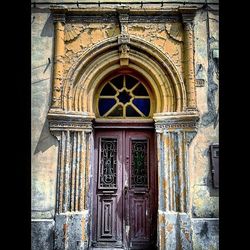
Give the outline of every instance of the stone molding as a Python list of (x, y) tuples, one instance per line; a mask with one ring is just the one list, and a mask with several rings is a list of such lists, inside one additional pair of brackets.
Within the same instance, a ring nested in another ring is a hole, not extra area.
[[(108, 75), (112, 71), (121, 67), (120, 62), (120, 54), (118, 53), (120, 45), (117, 42), (118, 36), (106, 39), (86, 50), (77, 61), (72, 66), (69, 70), (65, 79), (62, 97), (63, 101), (63, 108), (66, 110), (71, 110), (95, 113), (95, 109), (93, 100), (94, 98), (95, 90), (105, 75)], [(130, 54), (126, 53), (125, 61), (129, 57), (129, 66), (138, 71), (147, 79), (152, 79), (151, 83), (155, 91), (156, 107), (156, 112), (182, 111), (186, 109), (186, 90), (183, 79), (169, 56), (158, 48), (145, 40), (130, 34), (130, 40), (128, 44)], [(163, 96), (168, 96), (168, 98), (163, 98)]]
[(86, 113), (80, 112), (62, 112), (64, 111), (55, 112), (51, 109), (48, 115), (49, 124), (51, 132), (57, 131), (70, 130), (84, 131), (88, 132), (92, 132), (92, 121), (94, 118), (94, 116), (92, 116)]
[(165, 130), (173, 130), (177, 129), (190, 130), (197, 130), (198, 128), (199, 115), (198, 112), (174, 112), (170, 113), (158, 113), (154, 114), (154, 116), (156, 132), (162, 133)]

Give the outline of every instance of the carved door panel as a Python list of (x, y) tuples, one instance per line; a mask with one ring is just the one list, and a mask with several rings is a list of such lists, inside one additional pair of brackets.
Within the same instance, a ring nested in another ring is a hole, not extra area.
[(93, 220), (92, 219), (93, 229), (92, 245), (98, 247), (123, 247), (123, 249), (152, 249), (155, 244), (156, 226), (156, 198), (155, 189), (156, 183), (155, 176), (155, 153), (153, 132), (144, 132), (128, 130), (97, 130), (95, 138), (95, 162), (94, 185)]
[(125, 188), (125, 198), (127, 201), (125, 207), (127, 217), (126, 218), (126, 229), (129, 230), (129, 234), (128, 245), (129, 249), (154, 249), (156, 232), (156, 198), (157, 196), (155, 192), (156, 181), (155, 168), (155, 157), (154, 138), (153, 133), (149, 132), (150, 131), (144, 132), (126, 131), (126, 165)]

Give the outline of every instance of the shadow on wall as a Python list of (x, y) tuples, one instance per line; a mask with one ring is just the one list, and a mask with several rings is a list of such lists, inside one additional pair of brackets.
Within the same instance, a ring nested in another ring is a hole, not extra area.
[(54, 138), (51, 134), (49, 130), (49, 126), (47, 118), (46, 120), (41, 133), (36, 147), (34, 153), (35, 154), (42, 152), (42, 153), (49, 149), (49, 148), (53, 146), (58, 146), (56, 138)]
[(40, 37), (53, 37), (53, 28), (54, 30), (53, 23), (53, 19), (51, 13), (47, 20), (44, 26), (40, 35), (42, 36)]

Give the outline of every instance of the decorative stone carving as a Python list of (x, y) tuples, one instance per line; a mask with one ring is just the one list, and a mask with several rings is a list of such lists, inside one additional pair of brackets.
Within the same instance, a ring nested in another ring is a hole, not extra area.
[(120, 65), (122, 66), (126, 65), (126, 67), (129, 63), (129, 51), (130, 49), (128, 45), (127, 44), (123, 44), (119, 47), (120, 57)]
[(162, 132), (167, 129), (168, 130), (178, 129), (195, 130), (198, 128), (199, 115), (198, 112), (183, 112), (177, 113), (178, 112), (174, 113), (164, 114), (165, 113), (154, 114), (155, 125), (156, 131), (161, 133)]
[(55, 220), (55, 249), (78, 249), (81, 245), (85, 250), (86, 240), (86, 235), (88, 224), (88, 216), (89, 210), (87, 200), (87, 195), (89, 191), (89, 175), (91, 167), (91, 148), (93, 143), (92, 134), (92, 120), (93, 118), (86, 113), (74, 112), (54, 111), (53, 109), (48, 113), (48, 117), (51, 133), (59, 140), (58, 153), (57, 182), (56, 213)]
[(64, 38), (65, 42), (69, 42), (74, 40), (75, 39), (80, 35), (83, 30), (83, 28), (81, 27), (75, 27), (75, 25), (71, 24), (67, 24), (65, 27), (65, 34)]
[[(189, 194), (189, 175), (188, 156), (189, 146), (196, 133), (199, 119), (199, 115), (198, 112), (176, 112), (174, 113), (163, 113), (155, 114), (154, 117), (157, 136), (158, 167), (159, 185), (159, 205), (158, 209), (159, 239), (159, 249), (192, 249), (192, 238), (189, 212), (190, 210), (189, 203), (190, 199)], [(171, 237), (176, 234), (175, 238)]]
[(92, 121), (93, 117), (86, 115), (76, 113), (70, 114), (69, 112), (65, 113), (61, 112), (62, 113), (49, 112), (48, 114), (48, 118), (51, 132), (67, 130), (74, 131), (82, 131), (82, 130), (90, 132), (92, 131)]
[(183, 40), (183, 35), (181, 27), (181, 23), (176, 22), (174, 23), (167, 23), (165, 24), (165, 28), (167, 33), (174, 41), (178, 42), (182, 42)]
[(117, 10), (119, 17), (119, 22), (120, 30), (121, 34), (118, 37), (118, 44), (124, 44), (129, 43), (130, 38), (129, 40), (128, 28), (129, 12), (129, 8), (119, 8), (121, 9), (117, 9)]

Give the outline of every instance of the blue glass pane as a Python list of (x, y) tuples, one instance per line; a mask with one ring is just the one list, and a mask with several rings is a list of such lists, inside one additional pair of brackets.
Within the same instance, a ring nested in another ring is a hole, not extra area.
[(118, 105), (109, 115), (109, 116), (114, 117), (124, 116), (123, 115), (123, 107), (120, 105)]
[(126, 86), (129, 90), (130, 89), (139, 81), (137, 79), (131, 76), (127, 75), (126, 78)]
[(113, 107), (116, 102), (116, 100), (114, 99), (105, 99), (101, 98), (103, 99), (99, 99), (99, 112), (102, 117), (108, 110), (109, 110)]
[(137, 98), (133, 100), (133, 104), (146, 116), (148, 116), (150, 111), (150, 99), (139, 99)]
[(107, 84), (106, 85), (103, 89), (100, 95), (103, 96), (108, 96), (106, 95), (111, 96), (112, 96), (116, 94), (116, 91), (109, 83)]
[(129, 102), (131, 98), (130, 94), (126, 91), (125, 90), (121, 92), (118, 96), (119, 101), (125, 104), (125, 103)]
[(138, 87), (137, 86), (133, 92), (134, 95), (141, 96), (148, 96), (147, 90), (145, 88), (141, 83)]
[(121, 89), (123, 86), (123, 75), (120, 75), (120, 76), (114, 78), (110, 81), (119, 89)]
[(126, 108), (126, 116), (129, 117), (141, 117), (142, 115), (137, 112), (132, 106), (128, 105)]

